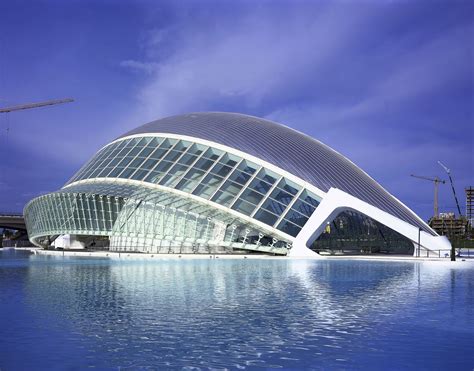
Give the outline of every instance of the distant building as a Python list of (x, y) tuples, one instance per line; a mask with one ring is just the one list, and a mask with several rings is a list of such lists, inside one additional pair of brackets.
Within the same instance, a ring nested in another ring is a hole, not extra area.
[(441, 235), (446, 236), (451, 240), (465, 238), (466, 236), (468, 225), (467, 219), (462, 216), (456, 218), (454, 213), (440, 213), (439, 217), (434, 217), (430, 219), (429, 224), (437, 233)]
[(285, 126), (260, 118), (239, 114), (210, 112), (174, 116), (151, 122), (125, 134), (103, 147), (58, 191), (35, 198), (26, 205), (24, 212), (30, 239), (35, 245), (47, 247), (59, 236), (71, 236), (61, 239), (61, 245), (74, 240), (74, 246), (90, 247), (105, 239), (111, 250), (156, 253), (253, 253), (295, 256), (316, 256), (320, 253), (362, 253), (413, 254), (419, 240), (421, 250), (450, 250), (450, 245), (445, 237), (441, 237), (420, 218), (353, 163), (335, 150), (308, 136)]

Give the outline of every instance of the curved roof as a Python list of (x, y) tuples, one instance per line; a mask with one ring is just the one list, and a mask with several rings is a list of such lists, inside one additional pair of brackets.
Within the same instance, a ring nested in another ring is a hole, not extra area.
[(201, 112), (173, 116), (154, 121), (141, 126), (124, 134), (120, 138), (136, 134), (149, 133), (165, 133), (189, 136), (215, 142), (241, 151), (257, 157), (291, 173), (326, 192), (332, 187), (342, 190), (409, 223), (420, 227), (431, 235), (435, 233), (410, 210), (399, 202), (374, 180), (348, 159), (326, 145), (300, 132), (280, 124), (257, 117), (235, 113), (215, 112)]

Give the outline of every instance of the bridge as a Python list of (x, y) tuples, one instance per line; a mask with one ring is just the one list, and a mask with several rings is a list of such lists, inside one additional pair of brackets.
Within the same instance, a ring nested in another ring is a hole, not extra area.
[(13, 229), (13, 230), (26, 231), (26, 226), (24, 218), (22, 214), (18, 213), (0, 212), (0, 228)]

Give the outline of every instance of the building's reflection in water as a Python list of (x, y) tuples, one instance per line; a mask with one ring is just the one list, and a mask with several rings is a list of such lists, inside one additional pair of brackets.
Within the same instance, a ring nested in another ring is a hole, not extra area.
[[(77, 335), (88, 339), (91, 351), (103, 354), (103, 365), (118, 366), (129, 366), (133, 360), (140, 359), (139, 365), (207, 366), (268, 365), (294, 367), (295, 363), (300, 367), (310, 366), (309, 357), (336, 357), (342, 351), (358, 352), (369, 346), (377, 350), (378, 332), (397, 325), (402, 321), (407, 324), (419, 322), (417, 307), (421, 302), (438, 300), (440, 295), (448, 295), (446, 288), (449, 284), (451, 268), (438, 264), (403, 262), (388, 262), (259, 260), (213, 260), (195, 260), (147, 262), (80, 261), (76, 260), (50, 261), (31, 265), (29, 270), (28, 295), (37, 310), (47, 312), (70, 324)], [(410, 328), (398, 335), (408, 337)]]

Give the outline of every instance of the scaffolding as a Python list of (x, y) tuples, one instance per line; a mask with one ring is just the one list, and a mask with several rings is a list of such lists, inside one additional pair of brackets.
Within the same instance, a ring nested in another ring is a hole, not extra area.
[(470, 186), (470, 187), (465, 188), (466, 198), (466, 217), (468, 221), (471, 228), (473, 228), (474, 226), (474, 187)]

